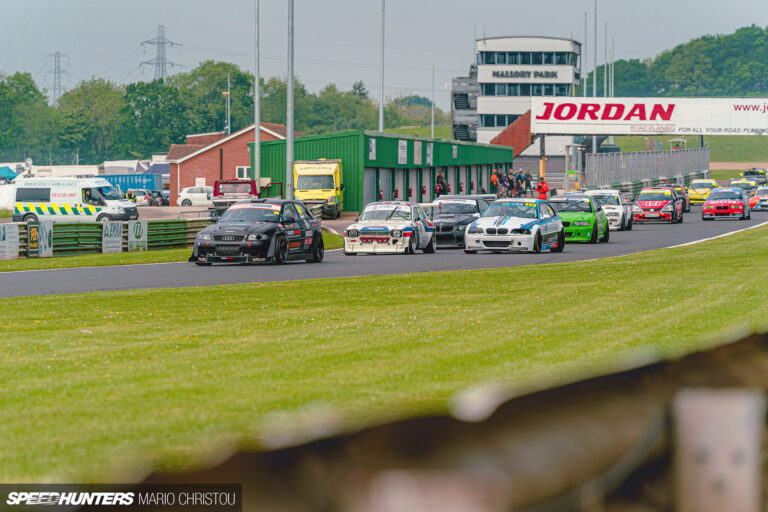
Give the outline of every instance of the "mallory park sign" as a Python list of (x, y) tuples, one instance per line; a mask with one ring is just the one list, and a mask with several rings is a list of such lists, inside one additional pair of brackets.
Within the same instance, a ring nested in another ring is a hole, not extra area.
[(495, 70), (491, 72), (493, 78), (542, 78), (557, 79), (557, 71), (540, 71), (536, 70), (532, 71), (509, 71)]
[(752, 98), (588, 98), (565, 97), (532, 97), (531, 102), (531, 132), (537, 134), (584, 135), (768, 135), (768, 100)]

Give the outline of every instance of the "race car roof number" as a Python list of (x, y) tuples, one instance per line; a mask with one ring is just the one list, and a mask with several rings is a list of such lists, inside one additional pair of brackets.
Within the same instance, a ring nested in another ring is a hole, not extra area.
[(279, 214), (280, 209), (281, 209), (280, 205), (269, 204), (261, 203), (248, 203), (244, 204), (236, 204), (231, 207), (231, 209), (259, 209), (272, 210)]
[(410, 211), (410, 207), (406, 205), (382, 204), (384, 205), (371, 205), (365, 208), (365, 211), (373, 211), (382, 210), (386, 211), (395, 210), (406, 211)]

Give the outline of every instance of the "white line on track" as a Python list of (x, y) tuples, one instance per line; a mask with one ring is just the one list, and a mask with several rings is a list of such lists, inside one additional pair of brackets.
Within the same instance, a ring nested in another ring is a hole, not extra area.
[(677, 245), (666, 247), (669, 248), (675, 248), (688, 246), (728, 236), (741, 232), (756, 228), (763, 226), (768, 225), (768, 221), (762, 223), (745, 228), (730, 232), (721, 234), (716, 236), (698, 240)]

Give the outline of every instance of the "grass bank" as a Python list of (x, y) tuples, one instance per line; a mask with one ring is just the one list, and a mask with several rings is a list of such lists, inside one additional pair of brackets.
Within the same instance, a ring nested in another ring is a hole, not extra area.
[[(114, 254), (95, 254), (65, 257), (33, 259), (21, 259), (5, 261), (0, 261), (0, 272), (83, 267), (157, 263), (180, 262), (187, 261), (191, 254), (192, 248), (185, 248), (181, 249), (157, 250), (142, 252), (130, 252)], [(343, 236), (324, 232), (323, 237), (326, 250), (337, 249), (343, 247)]]
[[(710, 157), (712, 162), (768, 162), (768, 143), (764, 136), (705, 136), (703, 141), (710, 143)], [(615, 142), (621, 147), (622, 151), (645, 151), (646, 140), (644, 136), (622, 136), (615, 138)], [(683, 136), (687, 141), (687, 148), (698, 148), (698, 136)], [(672, 138), (682, 138), (677, 136), (655, 136), (655, 140), (664, 142), (664, 150), (670, 150), (668, 140)]]
[(710, 173), (712, 179), (719, 180), (729, 180), (733, 178), (737, 178), (741, 176), (743, 172), (742, 170), (711, 170)]
[(457, 391), (477, 383), (499, 380), (522, 386), (533, 381), (546, 382), (603, 368), (642, 347), (669, 355), (692, 350), (734, 326), (766, 327), (768, 294), (759, 276), (768, 269), (768, 228), (759, 228), (697, 245), (597, 261), (517, 268), (178, 289), (143, 290), (5, 299), (0, 314), (0, 418), (0, 481), (36, 481), (44, 479), (102, 480), (139, 461), (167, 468), (194, 465), (226, 442), (249, 446), (294, 428), (294, 421), (312, 410), (332, 410), (347, 426), (379, 421), (401, 415), (446, 411), (449, 398)]
[(7, 209), (0, 209), (0, 218), (11, 218), (13, 213), (11, 210)]

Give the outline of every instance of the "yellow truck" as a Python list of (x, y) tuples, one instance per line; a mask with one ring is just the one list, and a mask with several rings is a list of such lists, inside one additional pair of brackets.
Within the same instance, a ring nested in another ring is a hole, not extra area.
[(341, 159), (321, 159), (317, 160), (299, 160), (294, 162), (294, 193), (295, 199), (303, 201), (306, 205), (322, 205), (322, 216), (331, 219), (339, 218), (343, 209), (343, 184), (342, 163)]

